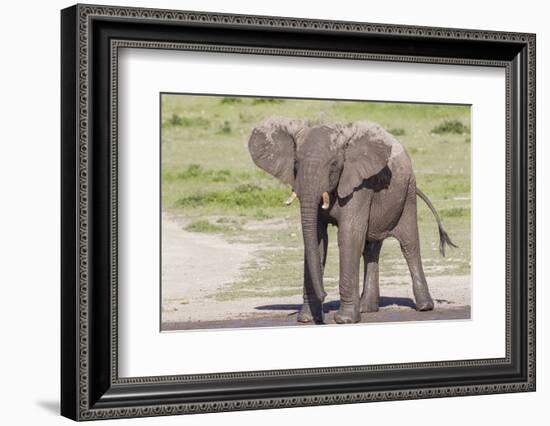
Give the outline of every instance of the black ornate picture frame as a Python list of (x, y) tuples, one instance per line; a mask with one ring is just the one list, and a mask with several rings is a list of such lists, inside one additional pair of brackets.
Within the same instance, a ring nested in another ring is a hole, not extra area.
[[(61, 414), (75, 420), (84, 420), (256, 409), (530, 391), (535, 391), (535, 34), (347, 22), (85, 5), (76, 5), (61, 12), (62, 90), (61, 149), (62, 181), (61, 384)], [(393, 364), (192, 375), (122, 378), (118, 376), (117, 277), (117, 52), (120, 47), (191, 50), (217, 52), (418, 63), (491, 66), (505, 69), (506, 77), (506, 242), (506, 354), (505, 358), (400, 364)]]

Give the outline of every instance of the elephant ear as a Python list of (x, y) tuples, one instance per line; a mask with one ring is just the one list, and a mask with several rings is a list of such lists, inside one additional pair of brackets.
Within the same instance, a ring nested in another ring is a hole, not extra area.
[(351, 136), (345, 144), (345, 156), (344, 167), (339, 181), (338, 190), (338, 197), (343, 198), (348, 197), (354, 190), (362, 184), (363, 180), (367, 179), (377, 174), (386, 167), (391, 154), (393, 141), (391, 136), (386, 131), (376, 124), (366, 122), (362, 122), (354, 125), (351, 132)]
[(283, 182), (292, 186), (294, 183), (294, 167), (296, 147), (295, 138), (303, 126), (299, 120), (292, 120), (279, 117), (267, 119), (255, 127), (253, 130), (248, 143), (249, 152), (255, 164), (262, 169), (281, 180)]

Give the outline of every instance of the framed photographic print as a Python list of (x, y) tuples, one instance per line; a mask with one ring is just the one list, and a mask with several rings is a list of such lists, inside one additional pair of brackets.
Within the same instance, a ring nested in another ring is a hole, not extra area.
[(84, 5), (77, 5), (61, 11), (62, 47), (62, 375), (61, 414), (75, 420), (149, 416), (527, 391), (535, 389), (535, 35), (486, 31)]

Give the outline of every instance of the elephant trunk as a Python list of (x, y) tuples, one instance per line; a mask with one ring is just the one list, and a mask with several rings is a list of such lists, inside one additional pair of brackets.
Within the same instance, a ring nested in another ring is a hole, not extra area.
[(318, 216), (319, 200), (306, 200), (301, 199), (301, 217), (305, 254), (306, 267), (309, 274), (314, 292), (319, 301), (323, 302), (326, 296), (323, 286), (322, 279), (321, 257), (320, 255), (318, 231)]

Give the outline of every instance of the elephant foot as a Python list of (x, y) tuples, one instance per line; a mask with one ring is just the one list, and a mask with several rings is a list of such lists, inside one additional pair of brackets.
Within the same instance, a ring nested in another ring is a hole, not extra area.
[(360, 308), (360, 312), (363, 313), (367, 313), (378, 312), (379, 310), (379, 301), (377, 297), (376, 300), (369, 300), (365, 298), (361, 298)]
[(430, 297), (430, 299), (416, 303), (416, 310), (419, 311), (430, 311), (434, 309), (434, 303), (432, 299)]
[(334, 316), (334, 321), (338, 324), (347, 324), (360, 322), (361, 318), (359, 305), (347, 305), (341, 304), (339, 310)]
[(324, 315), (323, 308), (321, 303), (315, 303), (313, 307), (311, 306), (309, 302), (305, 302), (300, 310), (298, 314), (297, 321), (301, 323), (311, 323), (324, 324)]

